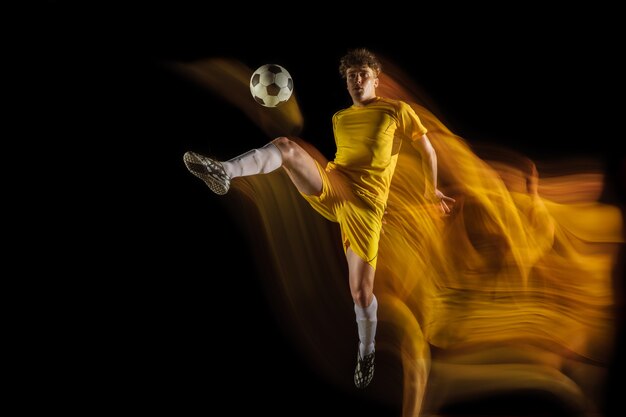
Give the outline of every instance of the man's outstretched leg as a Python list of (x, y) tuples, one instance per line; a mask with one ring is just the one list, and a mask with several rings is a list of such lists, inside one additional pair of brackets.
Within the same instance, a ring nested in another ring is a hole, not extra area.
[(222, 195), (227, 193), (230, 187), (230, 182), (232, 178), (243, 176), (253, 175), (271, 172), (279, 168), (282, 164), (282, 156), (280, 151), (275, 144), (270, 142), (263, 147), (258, 149), (254, 149), (227, 161), (218, 161), (191, 151), (185, 153), (183, 159), (188, 170), (197, 177), (203, 180), (211, 190), (218, 194)]

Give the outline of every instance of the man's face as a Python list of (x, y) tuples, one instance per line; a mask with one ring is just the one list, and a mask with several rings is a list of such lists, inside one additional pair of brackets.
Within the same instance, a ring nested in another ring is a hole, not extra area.
[(374, 71), (367, 65), (356, 67), (350, 67), (346, 72), (347, 88), (355, 104), (361, 103), (375, 97), (375, 90), (378, 85), (378, 79)]

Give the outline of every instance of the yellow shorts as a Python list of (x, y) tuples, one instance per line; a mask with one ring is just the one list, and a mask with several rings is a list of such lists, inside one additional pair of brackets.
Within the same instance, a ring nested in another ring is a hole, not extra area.
[(374, 268), (376, 268), (379, 240), (382, 227), (382, 217), (384, 213), (384, 205), (350, 186), (349, 179), (336, 169), (325, 169), (316, 161), (317, 166), (321, 176), (323, 185), (320, 196), (301, 194), (317, 212), (329, 220), (339, 223), (342, 237), (344, 252), (350, 247), (358, 256)]

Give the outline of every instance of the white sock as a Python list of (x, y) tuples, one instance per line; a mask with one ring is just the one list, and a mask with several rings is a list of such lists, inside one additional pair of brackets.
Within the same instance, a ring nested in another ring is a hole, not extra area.
[(279, 168), (282, 164), (282, 156), (280, 151), (273, 143), (269, 143), (258, 149), (253, 149), (243, 154), (222, 163), (223, 167), (230, 178), (260, 174), (265, 174), (273, 171)]
[(359, 344), (359, 349), (361, 357), (362, 358), (371, 353), (375, 350), (374, 342), (375, 338), (377, 323), (377, 309), (378, 305), (376, 297), (373, 295), (372, 301), (369, 306), (364, 308), (359, 306), (355, 303), (354, 310), (355, 308), (356, 319), (360, 343)]

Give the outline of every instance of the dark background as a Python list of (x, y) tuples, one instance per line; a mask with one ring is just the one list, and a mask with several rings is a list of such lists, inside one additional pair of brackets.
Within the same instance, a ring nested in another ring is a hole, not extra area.
[[(608, 179), (603, 201), (624, 205), (624, 157), (615, 144), (623, 135), (617, 126), (621, 84), (614, 13), (609, 10), (571, 10), (548, 13), (544, 10), (492, 10), (492, 14), (472, 19), (460, 9), (409, 18), (398, 11), (357, 9), (344, 20), (285, 11), (259, 21), (247, 6), (224, 11), (163, 7), (143, 10), (79, 8), (60, 2), (48, 2), (33, 15), (37, 32), (28, 87), (37, 93), (37, 136), (27, 146), (45, 157), (40, 163), (47, 168), (45, 195), (54, 195), (47, 235), (63, 233), (71, 242), (71, 257), (54, 257), (54, 264), (72, 277), (63, 288), (80, 308), (62, 308), (59, 344), (84, 333), (90, 341), (70, 350), (84, 364), (76, 374), (94, 386), (85, 396), (93, 407), (185, 415), (194, 410), (207, 414), (224, 407), (236, 415), (267, 412), (275, 416), (312, 415), (399, 416), (399, 409), (372, 401), (364, 392), (346, 392), (328, 385), (300, 355), (269, 309), (247, 231), (228, 211), (223, 201), (187, 172), (181, 157), (189, 149), (226, 159), (270, 140), (238, 110), (223, 100), (170, 72), (162, 64), (169, 61), (188, 61), (215, 56), (234, 58), (253, 68), (273, 61), (290, 70), (305, 123), (302, 136), (331, 158), (333, 146), (330, 118), (335, 111), (351, 103), (337, 71), (338, 60), (348, 48), (366, 46), (402, 67), (425, 92), (448, 127), (466, 139), (509, 146), (538, 161), (592, 158), (602, 161)], [(620, 270), (615, 274), (619, 316), (623, 319), (624, 283)], [(620, 356), (611, 366), (611, 386), (618, 387), (623, 360)], [(619, 401), (613, 390), (606, 395), (613, 411)], [(75, 258), (91, 268), (76, 267)]]

